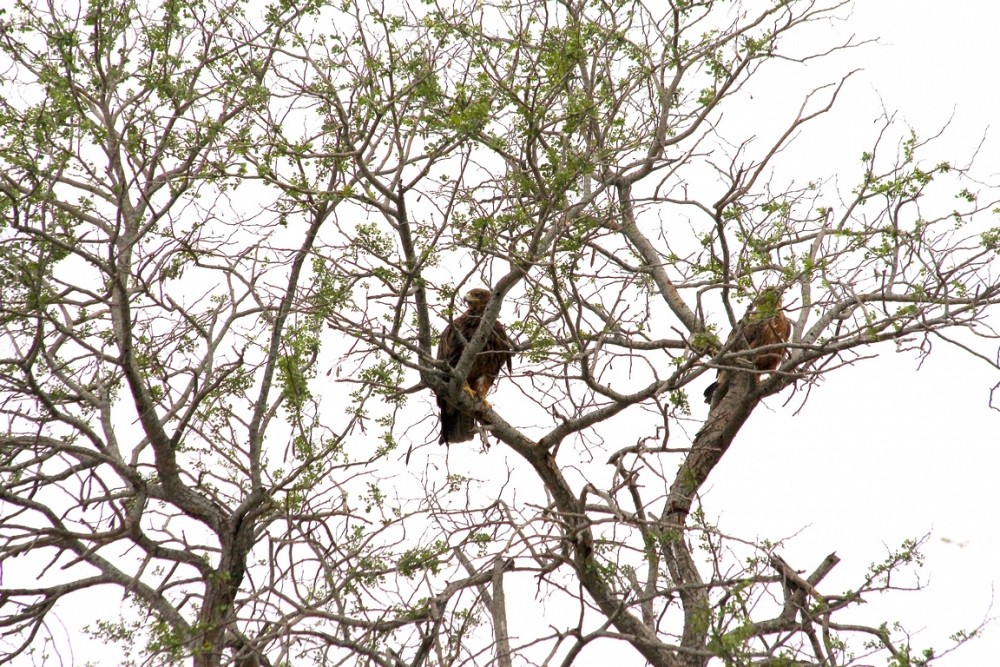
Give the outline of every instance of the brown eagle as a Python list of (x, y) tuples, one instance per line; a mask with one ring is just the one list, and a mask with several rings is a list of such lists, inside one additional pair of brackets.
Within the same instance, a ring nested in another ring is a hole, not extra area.
[[(480, 400), (488, 407), (485, 398), (502, 369), (505, 364), (509, 374), (512, 370), (512, 346), (503, 323), (495, 321), (482, 349), (476, 356), (465, 380), (463, 389), (471, 396)], [(465, 298), (469, 308), (446, 327), (442, 333), (438, 348), (437, 359), (446, 361), (452, 368), (457, 366), (467, 344), (475, 335), (480, 324), (483, 313), (492, 296), (488, 289), (476, 288), (469, 291)], [(439, 393), (436, 399), (440, 409), (441, 433), (438, 443), (445, 444), (464, 442), (473, 439), (476, 421), (473, 415), (462, 411)]]
[[(791, 332), (791, 324), (782, 310), (781, 290), (770, 288), (763, 291), (751, 306), (728, 340), (727, 346), (731, 353), (788, 342)], [(774, 348), (760, 352), (752, 357), (754, 366), (757, 372), (775, 371), (787, 353), (785, 348)], [(716, 381), (709, 385), (704, 392), (705, 402), (711, 404), (717, 393), (719, 401), (727, 392), (731, 370), (723, 369), (718, 372)]]

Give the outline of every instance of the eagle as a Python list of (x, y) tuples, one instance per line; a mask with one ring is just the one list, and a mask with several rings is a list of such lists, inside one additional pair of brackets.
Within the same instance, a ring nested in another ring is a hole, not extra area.
[[(791, 332), (791, 325), (782, 308), (781, 290), (770, 288), (763, 291), (751, 306), (728, 340), (727, 347), (731, 352), (737, 352), (788, 342)], [(787, 353), (786, 348), (774, 348), (759, 352), (751, 358), (757, 372), (775, 371)], [(718, 372), (716, 381), (709, 385), (704, 392), (705, 402), (711, 404), (717, 393), (719, 401), (727, 392), (731, 370), (723, 369)]]
[[(481, 351), (477, 354), (465, 379), (463, 388), (471, 397), (479, 399), (488, 408), (485, 398), (505, 364), (509, 374), (512, 370), (513, 349), (504, 325), (500, 321), (495, 321)], [(457, 366), (468, 343), (475, 335), (479, 327), (484, 311), (492, 296), (491, 290), (476, 287), (466, 294), (465, 299), (468, 309), (445, 328), (439, 341), (437, 357), (453, 368)], [(441, 433), (438, 443), (445, 444), (469, 441), (474, 437), (475, 417), (449, 402), (442, 393), (436, 393), (437, 403), (440, 410)]]

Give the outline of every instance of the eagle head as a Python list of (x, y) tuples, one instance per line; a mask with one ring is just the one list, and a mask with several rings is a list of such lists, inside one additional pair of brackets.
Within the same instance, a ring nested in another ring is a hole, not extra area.
[(484, 288), (474, 288), (467, 293), (465, 297), (465, 301), (472, 310), (484, 310), (492, 295), (490, 291)]

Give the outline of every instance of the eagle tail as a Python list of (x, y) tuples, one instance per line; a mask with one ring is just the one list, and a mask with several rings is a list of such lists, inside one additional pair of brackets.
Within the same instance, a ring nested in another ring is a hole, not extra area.
[(715, 392), (719, 385), (718, 381), (714, 381), (705, 389), (704, 394), (705, 403), (711, 404), (713, 396)]
[(445, 403), (441, 408), (441, 432), (439, 444), (447, 444), (465, 442), (473, 439), (476, 421), (472, 415), (464, 413), (456, 408)]

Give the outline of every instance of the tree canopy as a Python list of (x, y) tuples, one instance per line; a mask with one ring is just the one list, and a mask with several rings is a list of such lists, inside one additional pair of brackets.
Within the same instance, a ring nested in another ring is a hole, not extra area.
[[(60, 650), (51, 623), (96, 600), (87, 633), (122, 650), (122, 664), (355, 665), (591, 664), (609, 654), (655, 666), (930, 664), (934, 650), (910, 644), (905, 628), (852, 621), (852, 608), (900, 587), (900, 577), (921, 558), (919, 540), (907, 540), (847, 590), (823, 585), (839, 559), (786, 563), (780, 540), (721, 531), (698, 500), (711, 474), (762, 403), (801, 404), (822, 380), (885, 349), (948, 343), (996, 367), (991, 311), (1000, 302), (998, 190), (978, 179), (970, 159), (942, 157), (939, 134), (924, 135), (884, 114), (850, 173), (831, 173), (821, 154), (795, 175), (780, 167), (799, 136), (818, 131), (851, 80), (849, 71), (794, 98), (773, 92), (762, 104), (787, 122), (772, 137), (729, 115), (756, 94), (755, 80), (779, 65), (801, 77), (804, 64), (865, 45), (828, 30), (851, 6), (843, 0), (457, 2), (154, 0), (51, 3), (17, 0), (0, 15), (0, 511), (0, 658), (26, 658)], [(493, 289), (479, 333), (466, 342), (469, 361), (501, 319), (517, 351), (513, 375), (499, 378), (492, 408), (463, 392), (461, 372), (434, 357), (440, 333), (462, 311), (461, 296), (476, 286)], [(776, 308), (778, 294), (791, 336), (764, 349), (781, 363), (754, 366), (761, 349), (738, 343), (743, 319)], [(434, 392), (477, 417), (482, 427), (475, 442), (439, 448)], [(727, 385), (706, 407), (701, 393), (721, 370)]]

